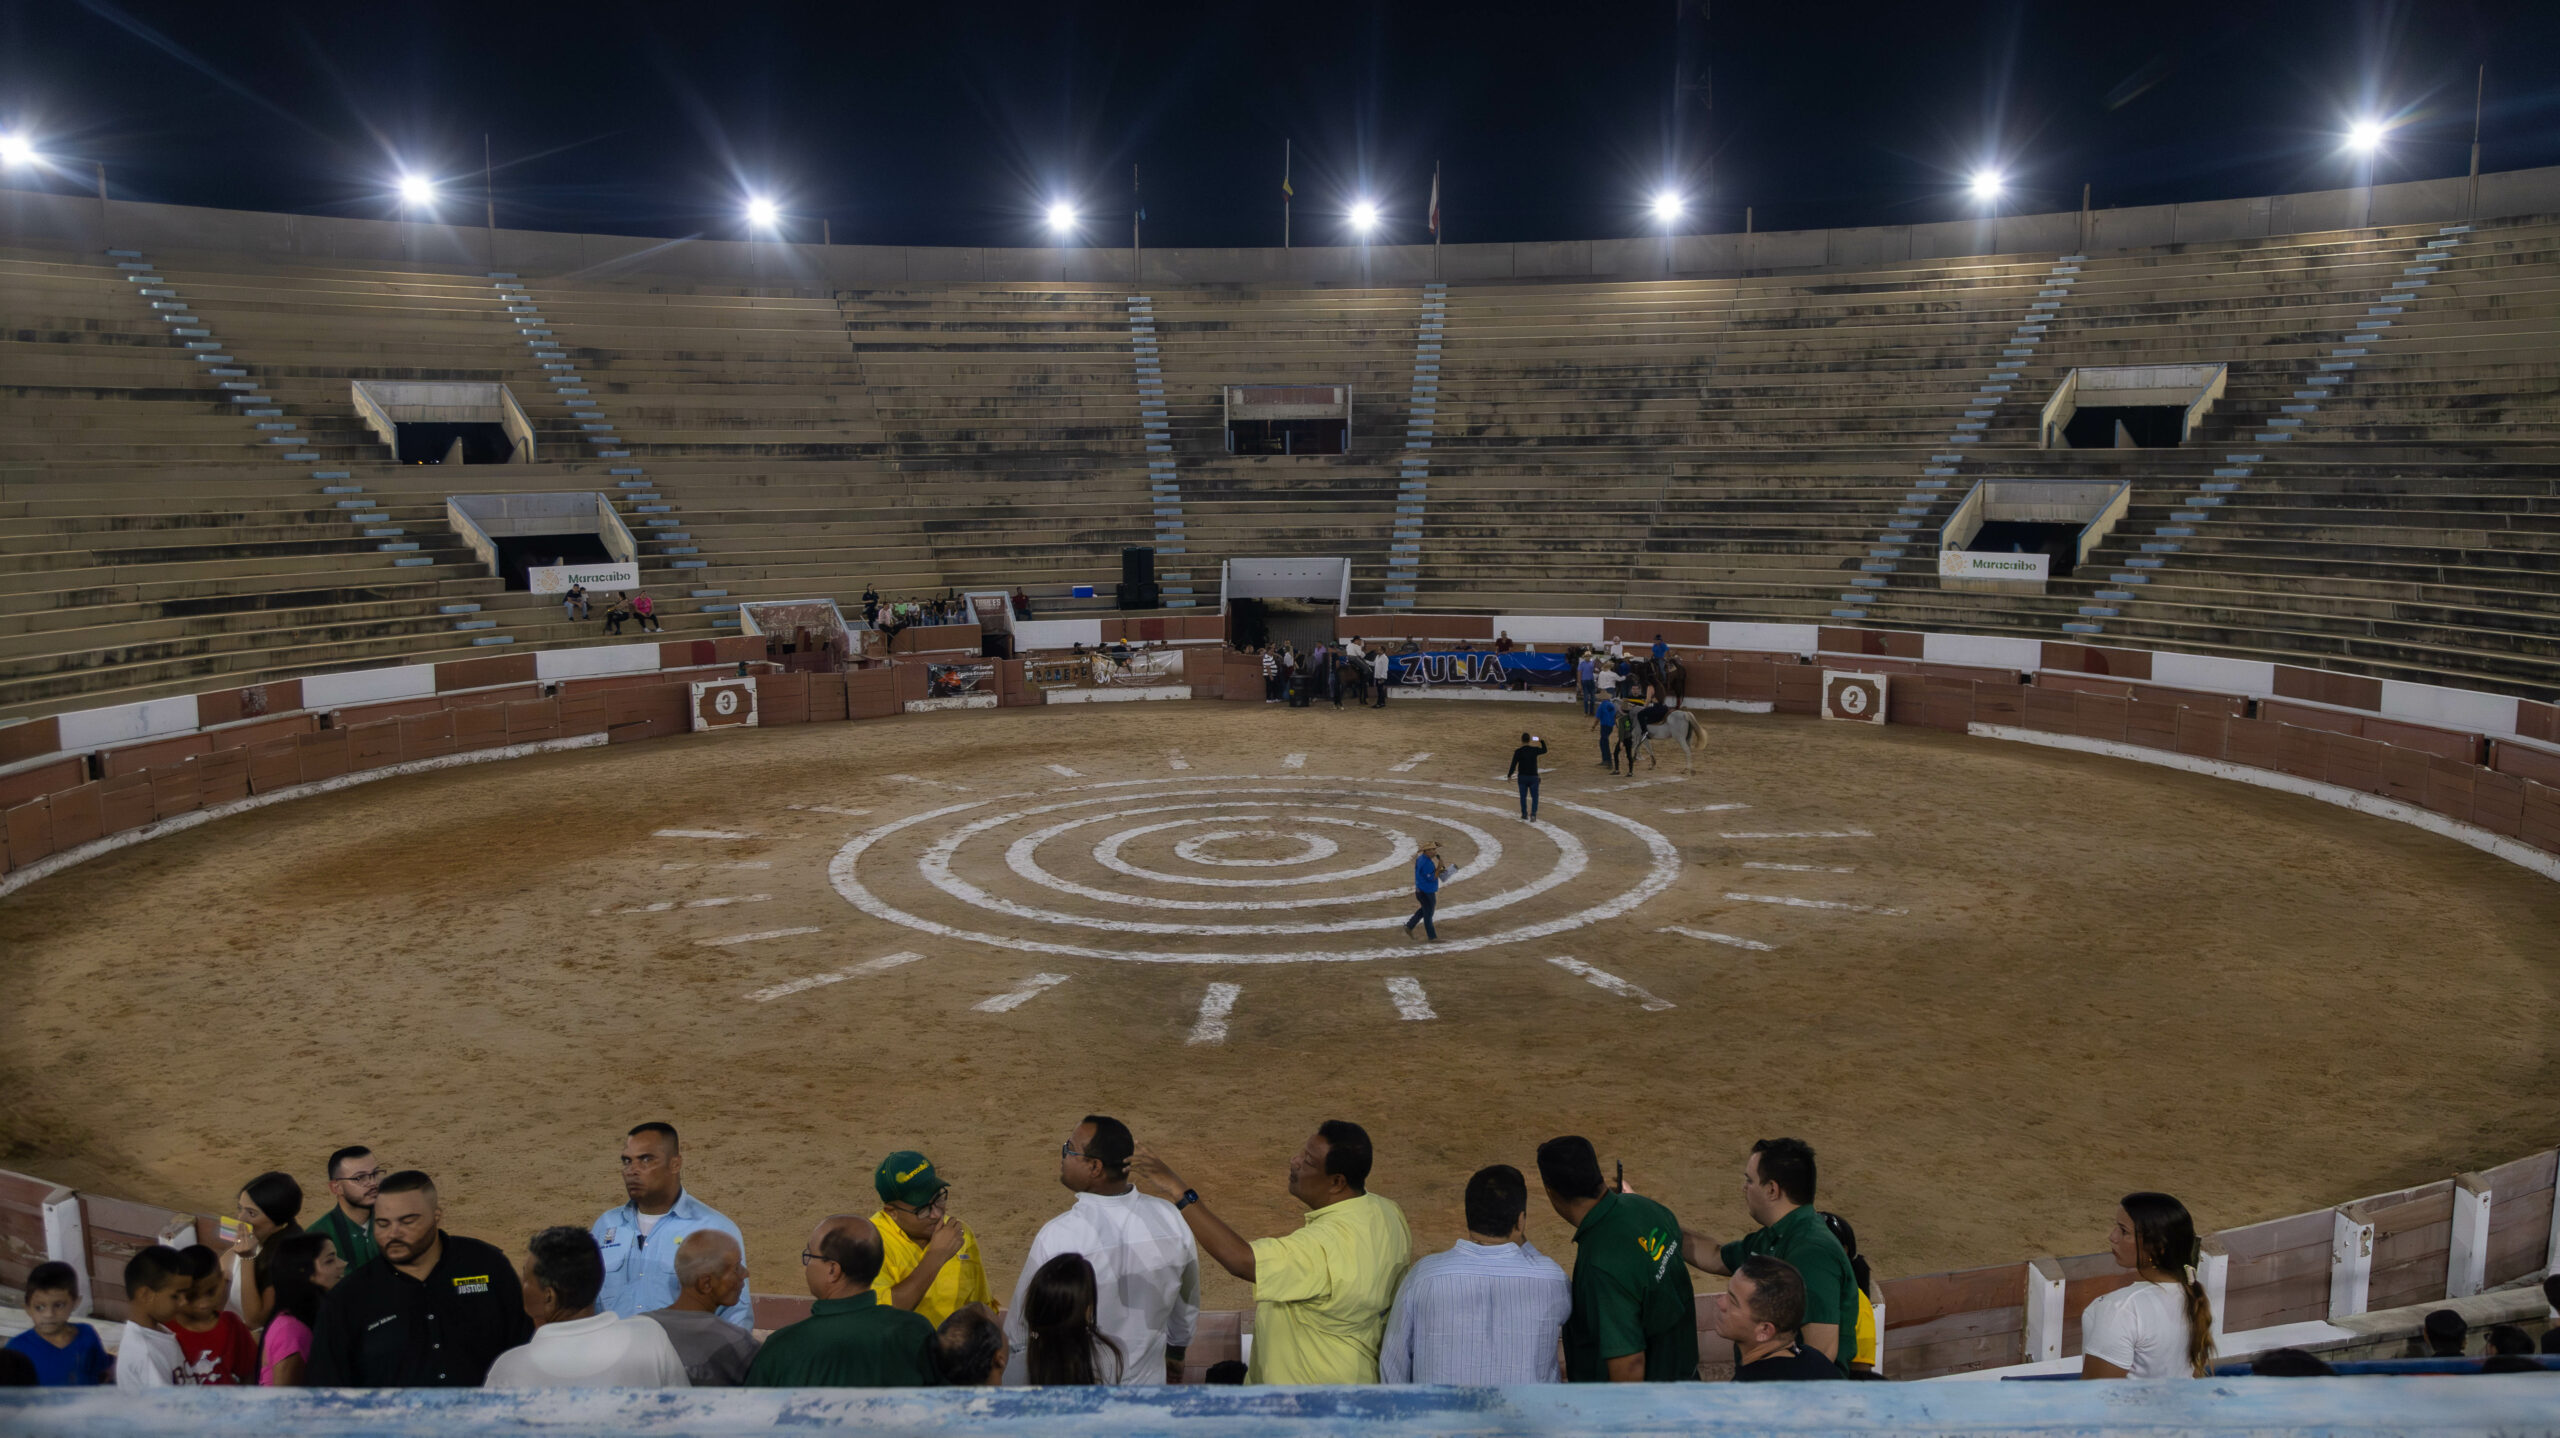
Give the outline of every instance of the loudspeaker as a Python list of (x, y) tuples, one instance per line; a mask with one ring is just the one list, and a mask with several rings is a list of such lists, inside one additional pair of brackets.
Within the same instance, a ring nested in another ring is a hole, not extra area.
[(1144, 547), (1128, 547), (1121, 550), (1122, 576), (1117, 595), (1118, 607), (1124, 610), (1159, 608), (1160, 592), (1154, 578), (1155, 550)]

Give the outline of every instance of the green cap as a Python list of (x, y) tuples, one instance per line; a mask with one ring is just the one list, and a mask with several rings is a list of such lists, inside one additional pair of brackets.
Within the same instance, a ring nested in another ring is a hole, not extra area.
[(882, 1201), (897, 1201), (919, 1209), (927, 1207), (949, 1187), (940, 1179), (930, 1160), (922, 1152), (902, 1150), (889, 1154), (875, 1171), (875, 1188)]

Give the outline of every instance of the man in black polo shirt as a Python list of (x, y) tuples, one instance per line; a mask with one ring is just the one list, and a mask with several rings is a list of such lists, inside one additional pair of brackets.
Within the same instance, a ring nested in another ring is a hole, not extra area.
[(323, 1303), (306, 1378), (313, 1387), (477, 1387), (498, 1355), (530, 1340), (533, 1326), (523, 1306), (520, 1284), (509, 1256), (491, 1244), (442, 1232), (438, 1196), (430, 1176), (410, 1169), (385, 1177), (375, 1200), (372, 1228), (382, 1258), (347, 1273)]
[(1837, 1380), (1843, 1376), (1834, 1361), (1799, 1341), (1807, 1293), (1803, 1279), (1791, 1264), (1773, 1257), (1755, 1256), (1741, 1262), (1713, 1304), (1713, 1331), (1733, 1343), (1736, 1351), (1735, 1382)]
[(1538, 767), (1539, 756), (1546, 752), (1546, 745), (1541, 737), (1524, 731), (1506, 776), (1517, 780), (1522, 820), (1532, 822), (1536, 821), (1540, 782)]

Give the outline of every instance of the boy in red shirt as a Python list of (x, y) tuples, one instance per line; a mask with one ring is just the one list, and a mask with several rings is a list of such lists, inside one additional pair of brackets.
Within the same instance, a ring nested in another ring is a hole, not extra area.
[(224, 1308), (229, 1286), (214, 1250), (200, 1243), (180, 1251), (189, 1286), (185, 1301), (169, 1325), (197, 1385), (255, 1385), (258, 1380), (258, 1348), (254, 1337), (238, 1315)]

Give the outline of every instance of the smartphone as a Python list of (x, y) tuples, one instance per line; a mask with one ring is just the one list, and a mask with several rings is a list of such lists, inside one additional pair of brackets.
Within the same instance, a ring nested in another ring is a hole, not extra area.
[(236, 1218), (226, 1216), (217, 1219), (220, 1237), (227, 1244), (235, 1244), (248, 1236), (251, 1231), (247, 1224)]
[(1623, 1173), (1623, 1161), (1618, 1161), (1616, 1165), (1616, 1191), (1623, 1193), (1625, 1189)]

